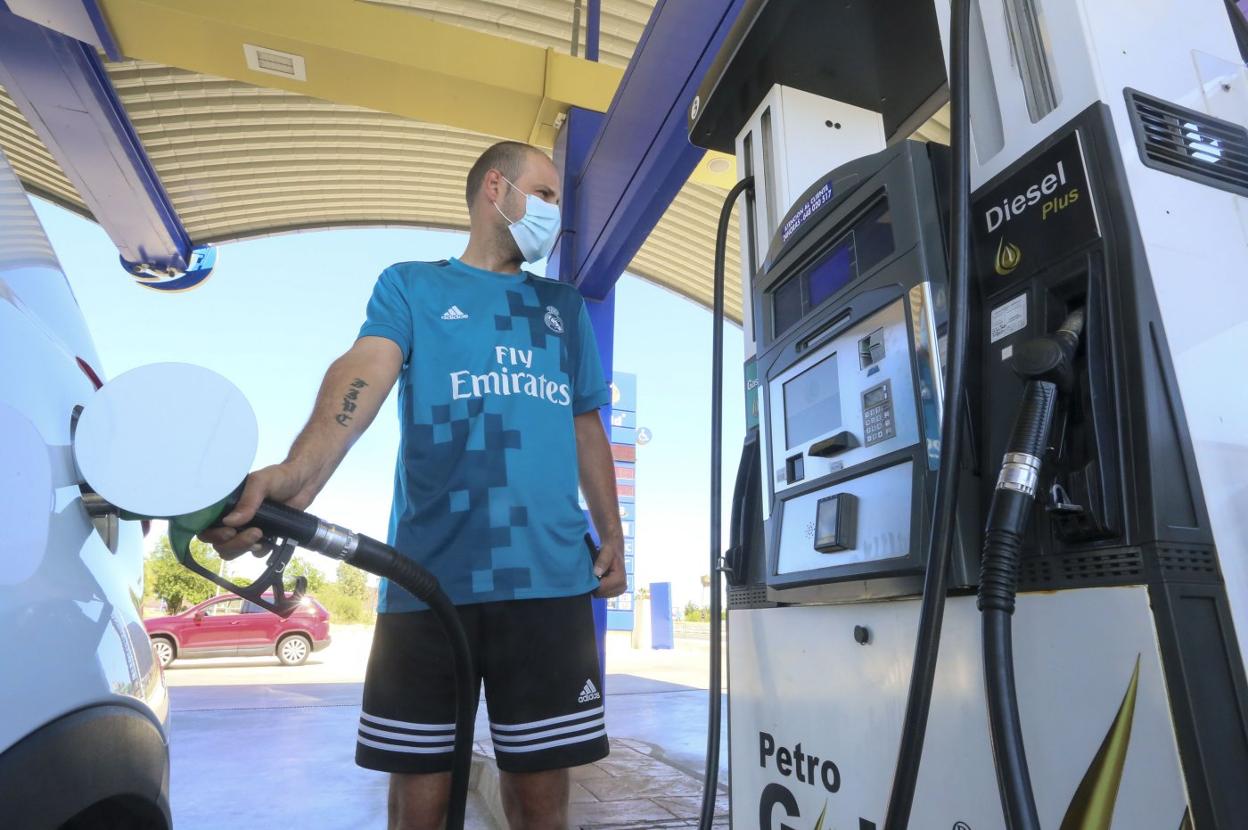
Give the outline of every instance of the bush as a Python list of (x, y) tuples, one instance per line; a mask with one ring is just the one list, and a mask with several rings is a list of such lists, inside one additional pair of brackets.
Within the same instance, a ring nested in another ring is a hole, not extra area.
[[(155, 598), (164, 602), (169, 615), (177, 614), (185, 608), (195, 605), (217, 594), (217, 586), (183, 566), (174, 553), (167, 536), (162, 536), (144, 563), (144, 599)], [(211, 571), (218, 574), (223, 574), (223, 563), (211, 546), (197, 539), (193, 539), (190, 544), (190, 550), (195, 559)]]
[(367, 600), (344, 591), (344, 587), (338, 583), (326, 582), (314, 596), (331, 614), (331, 623), (356, 623), (373, 624), (376, 618), (375, 610)]
[(327, 584), (324, 575), (306, 559), (301, 556), (294, 556), (283, 571), (283, 581), (287, 591), (294, 590), (296, 579), (301, 576), (307, 580), (307, 594), (319, 595)]
[(710, 618), (709, 608), (706, 606), (699, 606), (691, 601), (686, 604), (684, 611), (684, 621), (689, 622), (709, 622)]
[(347, 596), (354, 597), (366, 602), (369, 597), (365, 575), (363, 571), (344, 562), (340, 562), (337, 568), (337, 583), (342, 592)]

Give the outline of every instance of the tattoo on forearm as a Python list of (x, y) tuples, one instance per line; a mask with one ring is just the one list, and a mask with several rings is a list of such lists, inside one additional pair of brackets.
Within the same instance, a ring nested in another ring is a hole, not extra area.
[(341, 411), (336, 416), (336, 420), (342, 427), (348, 427), (353, 418), (353, 414), (356, 410), (360, 390), (369, 385), (362, 379), (357, 377), (351, 383), (349, 388), (342, 399)]

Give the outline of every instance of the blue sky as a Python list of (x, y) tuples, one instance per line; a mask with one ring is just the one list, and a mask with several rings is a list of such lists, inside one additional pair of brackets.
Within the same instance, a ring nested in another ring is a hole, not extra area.
[[(199, 364), (229, 377), (250, 400), (259, 421), (258, 467), (281, 460), (307, 417), (326, 367), (352, 344), (375, 279), (388, 264), (404, 260), (434, 260), (459, 255), (466, 243), (466, 234), (412, 229), (344, 229), (283, 235), (228, 244), (219, 249), (215, 272), (192, 292), (166, 295), (139, 286), (119, 268), (116, 249), (98, 225), (36, 199), (35, 206), (85, 314), (107, 377), (146, 363), (173, 361)], [(625, 274), (617, 286), (615, 368), (638, 375), (638, 424), (653, 431), (653, 441), (637, 451), (637, 584), (671, 580), (676, 604), (703, 598), (699, 577), (707, 572), (711, 313), (698, 305), (643, 280)], [(320, 516), (370, 535), (385, 538), (398, 436), (397, 412), (393, 394), (368, 432), (361, 438), (311, 509)], [(739, 327), (728, 325), (725, 338), (725, 490), (729, 496), (743, 432), (741, 373), (742, 337)]]

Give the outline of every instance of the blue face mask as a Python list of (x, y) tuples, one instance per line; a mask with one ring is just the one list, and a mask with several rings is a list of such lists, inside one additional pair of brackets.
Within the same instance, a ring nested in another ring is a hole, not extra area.
[[(495, 208), (509, 223), (509, 230), (527, 264), (536, 262), (548, 256), (552, 250), (560, 229), (560, 211), (558, 207), (530, 194), (524, 194), (526, 198), (526, 213), (517, 221), (513, 221), (495, 204)], [(508, 184), (519, 192), (525, 193), (504, 177)]]

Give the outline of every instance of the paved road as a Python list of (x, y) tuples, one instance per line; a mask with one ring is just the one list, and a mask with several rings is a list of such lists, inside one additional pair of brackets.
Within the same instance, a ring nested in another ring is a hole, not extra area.
[[(282, 666), (276, 657), (223, 658), (176, 660), (166, 671), (166, 680), (170, 687), (196, 686), (337, 683), (358, 683), (363, 681), (373, 633), (372, 626), (334, 624), (331, 629), (332, 644), (327, 648), (312, 654), (303, 666)], [(608, 673), (633, 675), (694, 688), (707, 689), (707, 667), (709, 644), (705, 639), (678, 639), (674, 650), (632, 649), (627, 632), (609, 632), (606, 661)]]
[[(356, 767), (352, 760), (362, 684), (354, 683), (251, 685), (171, 688), (171, 798), (178, 830), (214, 830), (244, 820), (249, 827), (269, 825), (350, 830), (384, 827), (385, 776)], [(614, 736), (631, 738), (659, 746), (666, 761), (701, 776), (705, 715), (705, 692), (621, 674), (607, 676), (608, 731)], [(487, 736), (484, 705), (478, 715), (477, 736)], [(721, 780), (726, 780), (726, 761), (721, 758)]]
[[(302, 667), (284, 667), (261, 658), (188, 661), (168, 671), (171, 700), (172, 805), (178, 830), (214, 830), (241, 820), (252, 826), (276, 825), (330, 830), (384, 827), (385, 776), (355, 767), (352, 756), (370, 630), (335, 631), (335, 644)], [(631, 652), (625, 640), (615, 639), (609, 649), (607, 684), (607, 719), (610, 735), (655, 744), (670, 763), (700, 776), (704, 756), (706, 701), (704, 686), (705, 647), (665, 652)], [(478, 716), (477, 737), (488, 736), (483, 705)], [(726, 762), (721, 754), (721, 781), (726, 779)]]

